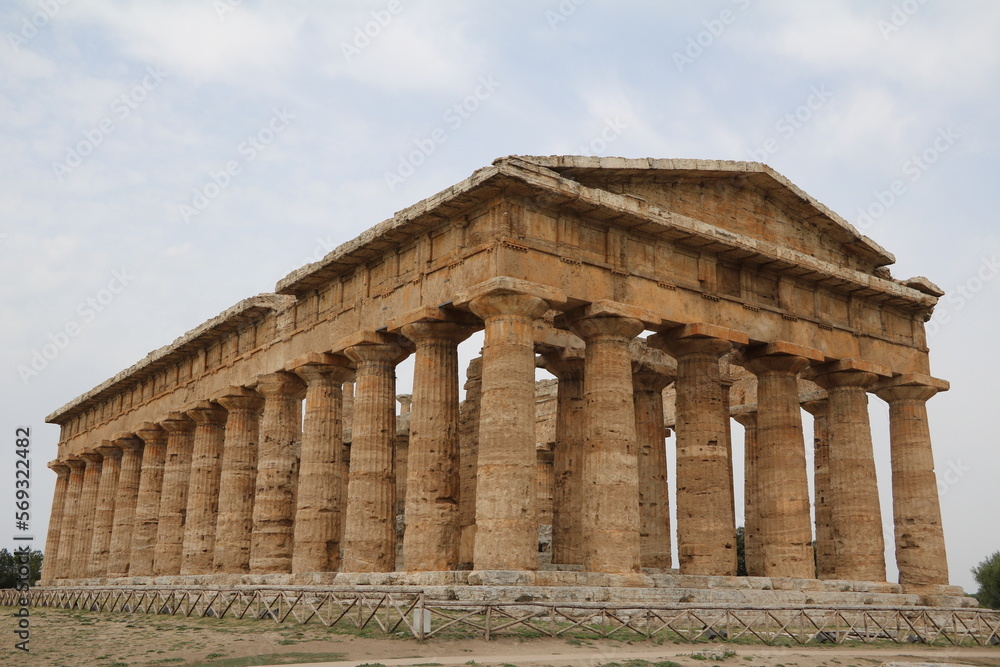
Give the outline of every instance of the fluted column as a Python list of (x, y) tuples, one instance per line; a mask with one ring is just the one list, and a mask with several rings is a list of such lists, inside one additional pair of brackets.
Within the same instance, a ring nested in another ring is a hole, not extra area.
[(720, 358), (731, 350), (734, 342), (745, 343), (748, 338), (738, 332), (705, 324), (695, 324), (651, 336), (648, 343), (665, 351), (677, 360), (676, 401), (676, 490), (678, 547), (681, 573), (689, 574), (735, 575), (737, 562), (734, 504), (728, 481), (731, 466), (727, 450), (729, 419), (722, 413), (723, 391), (720, 374)]
[(195, 426), (182, 551), (181, 574), (209, 574), (212, 570), (215, 547), (215, 537), (220, 486), (222, 450), (224, 441), (224, 428), (228, 414), (216, 403), (205, 401), (186, 411), (186, 415), (195, 422)]
[(129, 574), (132, 541), (135, 528), (136, 509), (140, 483), (141, 465), (144, 445), (142, 440), (130, 434), (125, 434), (114, 441), (122, 451), (120, 470), (116, 487), (113, 522), (107, 568), (107, 577), (123, 577)]
[(306, 387), (302, 380), (292, 373), (280, 371), (259, 377), (256, 389), (265, 398), (260, 428), (260, 443), (257, 462), (256, 489), (253, 510), (253, 529), (251, 538), (250, 571), (254, 573), (291, 573), (295, 514), (301, 443), (301, 405)]
[(479, 427), (480, 415), (482, 359), (478, 357), (471, 361), (467, 369), (467, 377), (464, 387), (466, 391), (466, 398), (460, 407), (460, 482), (459, 515), (460, 531), (459, 568), (470, 569), (473, 565), (476, 524), (475, 525)]
[(564, 349), (543, 355), (545, 369), (558, 378), (556, 425), (556, 440), (553, 452), (554, 491), (553, 496), (552, 562), (559, 564), (584, 564), (582, 475), (584, 452), (585, 427), (584, 368), (583, 349)]
[(342, 570), (346, 572), (386, 572), (395, 570), (396, 538), (394, 456), (395, 420), (395, 365), (405, 357), (402, 347), (386, 339), (384, 343), (371, 342), (349, 346), (344, 353), (355, 363), (356, 371), (350, 467), (348, 487)]
[(90, 576), (90, 562), (97, 504), (103, 458), (101, 454), (93, 449), (83, 450), (80, 455), (86, 462), (82, 489), (80, 497), (80, 512), (78, 522), (76, 545), (74, 549), (72, 569), (74, 579), (86, 578)]
[(535, 478), (535, 390), (534, 321), (548, 310), (548, 303), (539, 297), (516, 293), (496, 293), (477, 297), (468, 304), (472, 312), (484, 320), (485, 326), (482, 369), (482, 388), (476, 508), (476, 539), (474, 551), (474, 567), (478, 570), (534, 570), (538, 568), (538, 559)]
[(340, 564), (341, 517), (345, 496), (342, 472), (343, 464), (343, 444), (342, 385), (353, 377), (354, 373), (347, 360), (341, 356), (316, 354), (294, 364), (294, 371), (306, 384), (304, 425), (303, 429), (296, 513), (293, 542), (292, 572), (321, 572), (336, 571)]
[(399, 332), (415, 344), (414, 375), (407, 472), (405, 512), (407, 526), (403, 540), (403, 563), (406, 571), (446, 571), (456, 569), (459, 558), (459, 441), (458, 344), (474, 332), (473, 327), (453, 322), (418, 322), (403, 326)]
[(58, 460), (48, 462), (48, 466), (57, 476), (45, 546), (45, 558), (43, 562), (43, 573), (41, 578), (45, 583), (61, 577), (58, 569), (59, 543), (61, 537), (70, 473), (69, 466)]
[(225, 427), (213, 568), (214, 573), (248, 573), (250, 569), (250, 554), (257, 461), (257, 449), (260, 415), (264, 400), (257, 392), (241, 387), (234, 387), (224, 396), (216, 400), (227, 410), (227, 419)]
[(64, 579), (70, 579), (75, 578), (74, 563), (77, 546), (77, 530), (80, 511), (80, 501), (83, 485), (85, 462), (82, 458), (73, 456), (66, 459), (63, 463), (70, 469), (58, 546), (57, 555), (57, 578)]
[(633, 376), (635, 424), (637, 441), (641, 563), (643, 567), (656, 568), (668, 568), (672, 567), (671, 544), (671, 527), (669, 505), (669, 489), (667, 475), (666, 442), (662, 392), (675, 378), (654, 371), (640, 368)]
[(112, 535), (116, 492), (121, 466), (122, 450), (111, 441), (104, 441), (95, 449), (103, 458), (94, 517), (93, 535), (91, 543), (91, 554), (88, 577), (106, 577)]
[(876, 391), (877, 395), (889, 404), (895, 551), (900, 583), (905, 586), (948, 585), (948, 570), (930, 433), (925, 402), (939, 391), (948, 389), (948, 383), (927, 376), (911, 374), (894, 378)]
[(167, 432), (167, 439), (158, 525), (153, 569), (156, 576), (180, 574), (183, 551), (184, 528), (186, 520), (188, 490), (189, 486), (195, 422), (180, 412), (170, 412), (160, 424)]
[(759, 453), (756, 436), (757, 422), (757, 413), (753, 411), (735, 413), (733, 417), (744, 427), (744, 562), (748, 576), (763, 576), (764, 570), (761, 551), (758, 506), (756, 498), (757, 488), (756, 470)]
[(834, 558), (831, 515), (829, 455), (829, 445), (827, 436), (828, 402), (826, 398), (802, 402), (802, 407), (813, 416), (814, 451), (814, 504), (815, 526), (815, 550), (817, 578), (828, 579), (834, 576)]
[(867, 372), (865, 363), (836, 362), (817, 368), (813, 380), (828, 392), (829, 408), (828, 425), (830, 490), (830, 515), (834, 557), (832, 578), (865, 581), (885, 581), (884, 542), (868, 409), (867, 389), (878, 377), (872, 372)]
[(756, 486), (754, 500), (757, 510), (763, 570), (762, 575), (772, 577), (815, 578), (807, 468), (798, 387), (798, 374), (809, 367), (810, 358), (822, 358), (822, 353), (787, 344), (773, 343), (747, 353), (743, 366), (757, 377), (757, 424), (756, 433), (758, 457), (755, 466)]
[(129, 576), (152, 576), (158, 527), (160, 502), (162, 488), (167, 437), (167, 433), (162, 427), (146, 421), (137, 428), (136, 434), (144, 443), (141, 465), (139, 486), (135, 514), (135, 531), (132, 537)]

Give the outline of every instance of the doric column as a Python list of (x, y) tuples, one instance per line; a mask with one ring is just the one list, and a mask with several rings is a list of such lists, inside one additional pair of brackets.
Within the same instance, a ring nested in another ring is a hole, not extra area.
[(395, 420), (395, 365), (406, 356), (405, 351), (388, 336), (364, 335), (371, 341), (348, 346), (344, 353), (355, 363), (356, 371), (350, 467), (346, 511), (347, 515), (343, 540), (343, 572), (386, 572), (395, 570), (396, 536), (394, 458)]
[(824, 398), (802, 402), (801, 406), (813, 416), (814, 451), (814, 504), (815, 526), (815, 551), (817, 578), (822, 579), (834, 578), (834, 558), (831, 513), (829, 454), (829, 445), (827, 436), (828, 400)]
[(138, 428), (135, 433), (144, 443), (141, 465), (139, 486), (135, 514), (135, 530), (132, 537), (130, 562), (128, 576), (152, 576), (155, 554), (167, 437), (167, 433), (162, 427), (150, 422), (144, 422)]
[(195, 423), (182, 551), (181, 574), (207, 574), (212, 572), (221, 472), (221, 461), (227, 412), (215, 403), (204, 400), (185, 412)]
[(89, 577), (106, 577), (111, 542), (117, 486), (121, 468), (122, 450), (109, 440), (103, 442), (94, 449), (103, 457), (94, 516), (93, 535), (91, 543), (91, 554), (88, 573)]
[(828, 392), (829, 408), (828, 425), (830, 491), (830, 515), (834, 557), (832, 578), (865, 581), (885, 581), (884, 542), (868, 409), (867, 389), (878, 379), (873, 369), (882, 368), (859, 360), (844, 360), (815, 367), (813, 380)]
[(195, 422), (180, 412), (170, 412), (160, 424), (167, 432), (167, 438), (159, 516), (153, 569), (156, 576), (180, 574), (183, 550), (184, 525), (186, 520), (187, 499), (190, 477)]
[(758, 506), (756, 499), (757, 486), (756, 465), (759, 457), (756, 434), (757, 424), (757, 411), (744, 411), (732, 415), (744, 428), (744, 563), (748, 576), (763, 576), (764, 570), (761, 551)]
[(446, 322), (417, 322), (403, 326), (399, 332), (415, 344), (414, 373), (406, 488), (405, 515), (407, 525), (403, 540), (403, 563), (406, 571), (447, 571), (456, 569), (459, 559), (459, 441), (458, 344), (470, 336), (474, 329), (464, 323)]
[(124, 434), (116, 439), (115, 443), (122, 451), (120, 470), (116, 487), (113, 522), (107, 568), (107, 577), (123, 577), (129, 574), (132, 541), (135, 528), (136, 506), (139, 493), (141, 466), (144, 445), (142, 439), (130, 434)]
[(734, 504), (727, 481), (731, 467), (727, 450), (729, 419), (722, 413), (723, 392), (720, 375), (720, 358), (732, 349), (733, 343), (746, 344), (749, 340), (742, 333), (708, 324), (691, 324), (649, 337), (649, 343), (664, 350), (677, 360), (676, 401), (676, 443), (678, 547), (681, 573), (689, 574), (735, 575), (737, 563)]
[(473, 562), (476, 526), (475, 522), (479, 431), (481, 392), (481, 383), (482, 361), (480, 356), (470, 361), (467, 371), (465, 384), (466, 398), (460, 406), (460, 486), (459, 509), (460, 535), (459, 568), (471, 569)]
[(80, 501), (83, 485), (85, 462), (82, 458), (71, 456), (63, 462), (70, 470), (65, 500), (57, 553), (57, 578), (64, 579), (70, 579), (75, 578), (74, 563), (77, 546), (77, 528), (80, 509)]
[(498, 292), (477, 296), (468, 303), (471, 311), (485, 321), (476, 502), (476, 538), (474, 552), (474, 567), (478, 570), (534, 570), (538, 568), (535, 478), (535, 364), (533, 328), (535, 320), (548, 311), (548, 301), (528, 294)]
[(756, 436), (758, 456), (755, 465), (755, 482), (754, 501), (757, 511), (763, 569), (762, 576), (789, 577), (811, 579), (815, 577), (808, 479), (798, 386), (798, 374), (808, 368), (811, 360), (824, 360), (821, 351), (779, 341), (748, 350), (742, 365), (757, 377), (757, 421)]
[(80, 512), (78, 522), (76, 545), (74, 549), (72, 568), (74, 579), (86, 578), (90, 576), (90, 562), (95, 520), (103, 457), (96, 450), (86, 449), (79, 455), (87, 462), (84, 472), (83, 485), (80, 497)]
[(42, 580), (47, 583), (60, 577), (58, 566), (59, 543), (61, 535), (70, 475), (70, 470), (69, 466), (58, 460), (49, 461), (48, 466), (57, 476), (45, 546), (45, 558), (43, 562), (43, 571)]
[(641, 366), (633, 375), (634, 405), (637, 445), (641, 567), (658, 568), (668, 568), (672, 567), (671, 544), (671, 530), (669, 504), (669, 489), (667, 475), (666, 442), (662, 393), (664, 388), (674, 381), (673, 377)]
[(234, 387), (216, 401), (228, 412), (225, 428), (213, 568), (214, 573), (248, 573), (250, 569), (250, 554), (257, 461), (260, 413), (264, 403), (263, 398), (254, 391), (241, 387)]
[(913, 587), (948, 584), (948, 572), (936, 478), (925, 402), (938, 392), (949, 389), (948, 383), (925, 375), (907, 374), (891, 379), (880, 385), (875, 393), (889, 404), (890, 438), (896, 563), (899, 571), (899, 583)]
[(260, 427), (260, 444), (258, 454), (249, 570), (253, 573), (291, 573), (301, 428), (301, 405), (306, 387), (302, 380), (292, 373), (280, 371), (259, 377), (256, 389), (265, 398)]
[(544, 368), (558, 378), (556, 425), (556, 438), (553, 454), (554, 491), (553, 495), (552, 562), (559, 564), (584, 564), (582, 475), (585, 431), (584, 366), (583, 350), (578, 348), (566, 348), (556, 352), (550, 352), (543, 355)]
[(346, 357), (327, 354), (313, 354), (291, 363), (293, 370), (306, 384), (304, 424), (303, 428), (296, 513), (294, 526), (292, 572), (320, 572), (337, 571), (340, 563), (341, 517), (345, 496), (342, 472), (343, 464), (343, 438), (342, 385), (355, 375)]

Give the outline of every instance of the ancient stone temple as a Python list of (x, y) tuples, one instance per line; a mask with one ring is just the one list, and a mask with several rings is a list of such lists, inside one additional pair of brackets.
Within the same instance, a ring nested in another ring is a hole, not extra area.
[[(48, 416), (62, 428), (57, 459), (49, 464), (58, 477), (46, 551), (44, 582), (255, 581), (434, 583), (600, 586), (686, 590), (734, 586), (737, 563), (733, 449), (744, 450), (747, 587), (808, 591), (816, 601), (843, 591), (884, 594), (896, 604), (916, 604), (951, 597), (929, 430), (925, 403), (949, 384), (931, 376), (924, 326), (942, 292), (925, 278), (894, 279), (887, 268), (894, 257), (769, 167), (757, 163), (556, 156), (502, 158), (278, 281), (275, 292), (246, 299)], [(872, 394), (889, 404), (893, 515), (899, 583), (888, 583), (868, 403)], [(552, 442), (537, 438), (536, 367), (553, 374), (545, 401)], [(395, 366), (412, 354), (414, 385), (398, 415)], [(457, 346), (478, 330), (485, 336), (480, 359), (460, 373)], [(808, 469), (803, 417), (813, 419), (812, 470)], [(676, 467), (668, 472), (665, 437), (673, 430)], [(743, 443), (732, 439), (732, 420), (744, 425)], [(539, 525), (552, 532), (540, 557)]]

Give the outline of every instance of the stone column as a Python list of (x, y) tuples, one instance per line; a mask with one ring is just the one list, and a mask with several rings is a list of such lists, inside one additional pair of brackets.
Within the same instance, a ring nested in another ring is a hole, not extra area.
[(167, 432), (161, 427), (147, 421), (138, 427), (136, 434), (144, 443), (135, 516), (135, 531), (132, 537), (129, 576), (152, 576), (155, 554), (167, 437)]
[(476, 297), (469, 302), (469, 308), (485, 323), (476, 500), (476, 538), (474, 552), (474, 567), (478, 570), (534, 570), (538, 568), (535, 478), (535, 389), (534, 322), (549, 309), (545, 299), (527, 294), (500, 292)]
[(553, 453), (554, 492), (553, 497), (552, 562), (559, 564), (584, 564), (582, 474), (585, 431), (584, 372), (583, 349), (566, 348), (558, 352), (551, 352), (543, 355), (545, 369), (558, 378), (556, 426), (556, 440)]
[(829, 409), (828, 422), (831, 530), (834, 555), (833, 578), (864, 581), (885, 581), (884, 542), (868, 409), (867, 389), (878, 379), (873, 370), (877, 365), (855, 360), (844, 360), (816, 367), (814, 381), (828, 391)]
[(803, 402), (801, 407), (813, 416), (814, 450), (814, 503), (815, 525), (815, 549), (817, 578), (822, 579), (834, 578), (834, 558), (831, 513), (829, 455), (829, 445), (827, 436), (828, 402), (826, 398)]
[(58, 460), (49, 461), (48, 466), (57, 476), (45, 546), (45, 558), (43, 562), (43, 573), (41, 578), (43, 582), (53, 581), (61, 576), (58, 567), (59, 542), (61, 537), (70, 473), (69, 466)]
[(156, 543), (154, 551), (154, 575), (179, 575), (182, 561), (184, 528), (186, 520), (187, 499), (190, 477), (195, 422), (180, 412), (170, 412), (160, 424), (167, 432), (167, 438)]
[(675, 379), (653, 370), (639, 368), (633, 376), (635, 424), (637, 441), (641, 566), (652, 568), (668, 568), (672, 567), (671, 544), (671, 529), (669, 505), (669, 489), (667, 475), (666, 442), (662, 390)]
[(453, 322), (418, 322), (403, 326), (399, 332), (415, 344), (414, 374), (407, 471), (405, 513), (407, 525), (403, 540), (403, 563), (406, 571), (448, 571), (456, 569), (459, 561), (459, 441), (458, 345), (475, 331), (471, 326)]
[(395, 365), (405, 357), (405, 351), (390, 338), (375, 336), (383, 342), (369, 342), (351, 345), (344, 352), (355, 364), (356, 371), (350, 467), (348, 487), (342, 570), (346, 572), (386, 572), (395, 570), (396, 538), (394, 458), (395, 420)]
[(250, 554), (257, 461), (257, 446), (259, 435), (259, 420), (264, 401), (261, 396), (252, 390), (241, 387), (234, 387), (216, 401), (227, 411), (227, 419), (225, 428), (213, 568), (214, 573), (248, 573), (250, 569)]
[(756, 507), (763, 569), (762, 576), (813, 579), (815, 575), (807, 468), (798, 387), (798, 374), (808, 368), (811, 360), (823, 360), (821, 351), (781, 342), (777, 342), (750, 349), (742, 365), (757, 377), (757, 411), (754, 503)]
[(459, 454), (460, 472), (459, 516), (460, 530), (459, 569), (471, 569), (473, 565), (476, 526), (475, 522), (478, 456), (478, 447), (481, 393), (481, 356), (471, 360), (467, 369), (465, 386), (466, 398), (460, 406), (460, 450)]
[(757, 411), (746, 411), (732, 415), (744, 428), (744, 563), (748, 576), (763, 576), (764, 569), (760, 541), (760, 533), (758, 513), (756, 465), (759, 457), (756, 434), (757, 424)]
[(648, 343), (665, 351), (677, 360), (676, 401), (676, 470), (678, 543), (681, 574), (735, 575), (737, 562), (734, 504), (729, 490), (728, 477), (732, 466), (727, 451), (729, 420), (722, 412), (723, 392), (720, 375), (720, 358), (731, 350), (734, 342), (746, 345), (748, 338), (738, 332), (707, 324), (691, 324), (652, 336)]
[(280, 371), (259, 377), (256, 389), (265, 398), (260, 428), (260, 443), (258, 455), (249, 570), (253, 573), (291, 573), (301, 431), (301, 404), (307, 386), (295, 374)]
[(122, 450), (120, 470), (116, 487), (113, 522), (107, 568), (107, 577), (123, 577), (129, 574), (132, 541), (135, 528), (136, 506), (139, 493), (141, 466), (144, 445), (142, 440), (130, 434), (125, 434), (115, 440), (115, 444)]
[(928, 585), (948, 585), (948, 571), (934, 463), (925, 402), (938, 392), (949, 388), (948, 383), (925, 375), (907, 374), (888, 380), (875, 393), (889, 404), (890, 436), (896, 562), (899, 570), (899, 583), (912, 589)]
[(221, 462), (227, 413), (218, 404), (204, 400), (185, 412), (195, 423), (182, 553), (181, 574), (208, 574), (212, 572), (215, 547), (215, 540), (221, 473)]
[(83, 451), (80, 455), (86, 462), (82, 489), (80, 497), (80, 510), (72, 565), (73, 577), (78, 579), (90, 577), (90, 562), (95, 520), (103, 457), (96, 450), (88, 449)]
[(74, 563), (77, 546), (77, 527), (80, 510), (80, 501), (83, 485), (85, 462), (82, 458), (70, 456), (63, 463), (70, 469), (57, 552), (57, 577), (61, 579), (71, 579), (76, 577), (74, 570)]
[(107, 574), (115, 508), (116, 493), (123, 451), (110, 440), (102, 442), (95, 450), (103, 457), (94, 516), (93, 536), (91, 543), (91, 555), (89, 563), (89, 577), (103, 577)]
[(340, 564), (341, 514), (345, 497), (342, 472), (343, 462), (343, 444), (342, 385), (353, 377), (354, 372), (347, 359), (341, 356), (315, 354), (292, 363), (293, 370), (307, 385), (297, 501), (293, 539), (292, 572), (336, 572)]

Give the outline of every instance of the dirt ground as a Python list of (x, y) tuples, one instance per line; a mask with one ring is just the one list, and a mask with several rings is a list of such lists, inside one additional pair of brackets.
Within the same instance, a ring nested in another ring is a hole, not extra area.
[(221, 619), (195, 619), (139, 614), (107, 614), (39, 608), (32, 609), (29, 654), (15, 649), (14, 620), (5, 608), (0, 663), (5, 666), (98, 667), (192, 666), (235, 667), (282, 664), (383, 665), (590, 665), (714, 667), (868, 667), (892, 662), (979, 665), (1000, 667), (1000, 647), (978, 648), (955, 648), (914, 646), (823, 646), (812, 648), (783, 648), (754, 644), (656, 644), (651, 642), (509, 637), (491, 641), (464, 638), (436, 639), (420, 642), (404, 636), (389, 639), (366, 631), (356, 632), (334, 631), (319, 625), (278, 624), (268, 621)]

